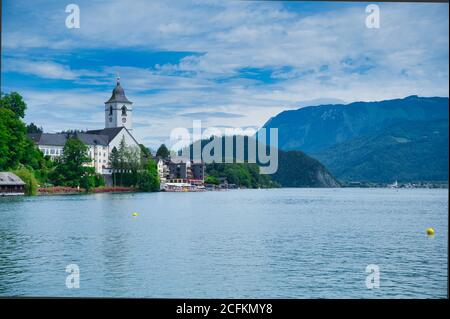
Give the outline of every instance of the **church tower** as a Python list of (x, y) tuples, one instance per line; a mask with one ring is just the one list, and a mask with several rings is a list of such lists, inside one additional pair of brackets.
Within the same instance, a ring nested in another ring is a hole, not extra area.
[(127, 99), (125, 95), (124, 89), (120, 86), (120, 79), (121, 78), (117, 77), (117, 83), (115, 88), (113, 89), (111, 98), (105, 103), (105, 128), (122, 127), (132, 130), (132, 102)]

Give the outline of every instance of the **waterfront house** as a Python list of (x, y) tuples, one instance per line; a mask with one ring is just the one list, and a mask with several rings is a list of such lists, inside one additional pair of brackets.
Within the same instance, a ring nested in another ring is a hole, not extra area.
[(12, 173), (8, 172), (0, 172), (0, 196), (11, 195), (24, 195), (25, 193), (25, 183), (16, 175)]
[(177, 163), (168, 160), (166, 163), (168, 176), (166, 176), (166, 180), (173, 182), (182, 180), (182, 181), (197, 185), (203, 184), (205, 175), (205, 168), (206, 166), (204, 162), (199, 163), (195, 163), (191, 161), (184, 161)]

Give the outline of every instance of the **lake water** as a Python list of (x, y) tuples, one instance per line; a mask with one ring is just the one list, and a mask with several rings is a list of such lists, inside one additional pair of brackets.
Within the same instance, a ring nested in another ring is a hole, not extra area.
[[(401, 189), (276, 189), (272, 190), (237, 190), (224, 192), (107, 194), (17, 198), (0, 198), (0, 296), (103, 296), (126, 297), (284, 298), (443, 298), (447, 296), (448, 216), (448, 190)], [(66, 288), (67, 264), (77, 264), (80, 270), (80, 289)], [(380, 288), (366, 288), (366, 267), (370, 264), (378, 265), (380, 272)], [(437, 234), (433, 237), (427, 237), (425, 230), (432, 226)], [(138, 212), (139, 216), (133, 217), (132, 212)]]

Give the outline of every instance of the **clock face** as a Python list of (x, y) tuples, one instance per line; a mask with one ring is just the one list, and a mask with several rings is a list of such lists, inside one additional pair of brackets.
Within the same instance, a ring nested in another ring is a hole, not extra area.
[(126, 118), (122, 118), (122, 123), (126, 123)]

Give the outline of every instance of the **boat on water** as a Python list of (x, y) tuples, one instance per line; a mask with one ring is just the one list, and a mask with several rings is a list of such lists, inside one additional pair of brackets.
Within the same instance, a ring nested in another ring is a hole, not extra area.
[(194, 185), (189, 183), (183, 182), (168, 182), (170, 183), (165, 183), (162, 188), (163, 191), (170, 192), (197, 192), (206, 191), (206, 188), (202, 185)]
[(397, 180), (392, 184), (389, 184), (388, 187), (391, 188), (398, 188), (399, 186)]

